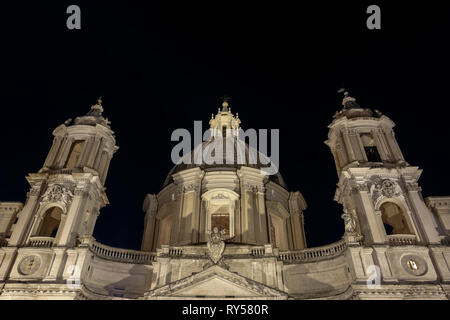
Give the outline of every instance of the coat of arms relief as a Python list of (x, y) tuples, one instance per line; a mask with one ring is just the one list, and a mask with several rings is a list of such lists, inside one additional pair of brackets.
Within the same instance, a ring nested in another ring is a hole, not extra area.
[(69, 189), (64, 186), (59, 184), (55, 184), (50, 188), (46, 191), (42, 198), (41, 203), (41, 205), (51, 202), (55, 203), (59, 203), (65, 208), (67, 208), (71, 203), (74, 195), (73, 194)]
[(372, 200), (375, 206), (381, 200), (386, 198), (390, 198), (402, 196), (402, 191), (399, 185), (396, 181), (387, 178), (383, 179), (377, 176), (371, 179), (373, 183), (370, 187), (370, 189)]
[(206, 269), (214, 265), (218, 265), (226, 269), (230, 268), (224, 263), (223, 259), (223, 255), (225, 248), (224, 236), (226, 232), (225, 230), (220, 230), (216, 227), (212, 228), (214, 229), (208, 231), (209, 239), (207, 243), (208, 253), (210, 260), (205, 265), (202, 269)]

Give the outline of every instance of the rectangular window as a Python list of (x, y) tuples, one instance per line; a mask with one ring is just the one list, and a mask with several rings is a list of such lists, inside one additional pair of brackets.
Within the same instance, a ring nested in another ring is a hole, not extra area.
[(65, 166), (65, 168), (71, 169), (75, 168), (78, 163), (80, 157), (84, 146), (85, 141), (83, 140), (78, 140), (73, 142), (70, 149)]
[(211, 215), (211, 230), (215, 227), (217, 227), (219, 231), (224, 230), (225, 230), (225, 237), (229, 237), (230, 232), (229, 228), (230, 228), (229, 214), (227, 213), (215, 213)]
[(364, 147), (367, 158), (369, 162), (382, 162), (381, 158), (379, 154), (376, 146), (371, 146), (367, 147)]
[(378, 151), (376, 144), (373, 137), (371, 133), (362, 133), (360, 136), (366, 155), (368, 162), (382, 162), (381, 158)]

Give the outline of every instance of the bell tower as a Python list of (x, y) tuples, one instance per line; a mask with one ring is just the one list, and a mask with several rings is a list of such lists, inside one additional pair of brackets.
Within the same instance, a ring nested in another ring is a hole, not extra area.
[(31, 173), (27, 178), (31, 188), (24, 206), (19, 214), (8, 243), (9, 247), (19, 247), (23, 246), (34, 247), (72, 247), (84, 238), (92, 235), (96, 220), (100, 209), (108, 203), (104, 185), (111, 159), (117, 149), (114, 134), (109, 125), (109, 121), (102, 116), (103, 108), (101, 98), (85, 116), (77, 117), (74, 121), (70, 119), (56, 128), (53, 132), (54, 137), (52, 145), (41, 170), (37, 173)]
[(415, 166), (410, 166), (405, 160), (393, 132), (394, 122), (376, 109), (374, 113), (371, 109), (360, 107), (355, 99), (345, 92), (342, 102), (343, 109), (335, 114), (332, 122), (329, 126), (328, 140), (325, 142), (329, 147), (334, 158), (339, 181), (334, 199), (343, 205), (344, 212), (342, 216), (346, 222), (346, 235), (351, 243), (361, 241), (366, 245), (424, 245), (440, 243), (441, 237), (438, 232), (436, 222), (423, 200), (418, 182), (422, 170)]

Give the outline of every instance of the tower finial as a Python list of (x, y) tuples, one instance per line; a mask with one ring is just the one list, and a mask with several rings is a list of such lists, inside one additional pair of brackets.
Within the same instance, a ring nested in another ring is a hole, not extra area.
[(102, 102), (102, 96), (100, 96), (97, 100), (98, 105), (102, 105), (103, 100)]
[(222, 104), (222, 111), (225, 112), (229, 112), (229, 100), (232, 98), (227, 95), (223, 95), (225, 96), (221, 97), (222, 102), (221, 106)]
[(348, 90), (347, 92), (345, 88), (342, 88), (337, 91), (339, 93), (343, 93), (344, 95), (342, 102), (342, 106), (343, 105), (345, 109), (356, 108), (360, 108), (360, 106), (356, 103), (356, 99), (355, 98), (350, 96)]
[(346, 97), (350, 94), (349, 93), (348, 90), (347, 92), (345, 88), (341, 88), (336, 92), (341, 93), (343, 93), (345, 98)]

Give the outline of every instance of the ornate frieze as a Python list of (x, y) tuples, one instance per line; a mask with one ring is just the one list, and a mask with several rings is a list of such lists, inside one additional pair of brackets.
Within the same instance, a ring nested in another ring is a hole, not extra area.
[(224, 193), (219, 193), (217, 194), (213, 196), (212, 197), (211, 199), (228, 200), (231, 198), (229, 196), (222, 194)]
[(65, 207), (69, 206), (72, 201), (73, 196), (74, 196), (72, 192), (67, 188), (62, 185), (58, 184), (55, 184), (47, 189), (41, 201), (41, 205), (46, 203), (53, 202), (59, 203), (63, 205)]
[(398, 197), (402, 195), (402, 191), (399, 185), (396, 181), (387, 178), (383, 179), (378, 176), (376, 176), (371, 179), (373, 183), (372, 184), (370, 189), (371, 193), (372, 200), (374, 204), (385, 198), (389, 198)]

